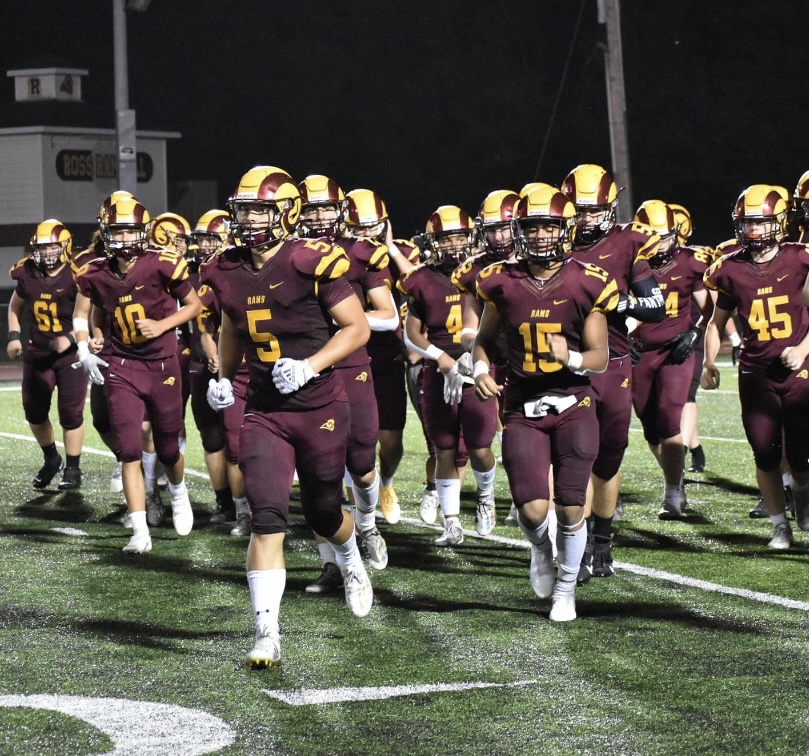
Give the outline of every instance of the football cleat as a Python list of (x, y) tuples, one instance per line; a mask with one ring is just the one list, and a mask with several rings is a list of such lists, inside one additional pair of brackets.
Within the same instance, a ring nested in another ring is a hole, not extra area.
[(574, 620), (577, 616), (575, 602), (575, 582), (567, 582), (557, 581), (552, 594), (552, 606), (550, 612), (549, 619), (554, 622), (565, 622)]
[(476, 530), (479, 535), (489, 535), (493, 530), (496, 523), (496, 512), (493, 491), (485, 495), (479, 495), (476, 510)]
[(769, 518), (769, 513), (765, 503), (763, 497), (759, 497), (755, 506), (749, 510), (748, 515), (750, 518), (757, 519)]
[(357, 535), (357, 545), (364, 559), (366, 559), (374, 569), (383, 570), (387, 566), (388, 560), (388, 555), (386, 543), (384, 539), (375, 526)]
[(62, 481), (58, 484), (58, 489), (63, 491), (74, 490), (80, 488), (82, 481), (82, 473), (79, 467), (65, 467), (62, 476)]
[(511, 527), (519, 527), (518, 510), (516, 506), (513, 502), (507, 515), (504, 520), (504, 525)]
[(430, 490), (425, 486), (421, 499), (419, 512), (421, 520), (428, 524), (435, 524), (437, 517), (439, 504), (437, 491), (434, 489)]
[(251, 536), (251, 516), (249, 512), (245, 513), (241, 513), (236, 516), (235, 525), (230, 532), (231, 536)]
[(235, 506), (232, 502), (228, 505), (223, 505), (219, 503), (217, 505), (209, 520), (210, 524), (222, 524), (228, 522), (234, 522), (236, 518)]
[(328, 593), (344, 586), (343, 575), (335, 563), (331, 562), (327, 562), (323, 565), (321, 575), (312, 583), (306, 586), (305, 592), (315, 594)]
[(128, 543), (123, 548), (123, 552), (127, 553), (140, 554), (149, 552), (152, 548), (152, 541), (148, 531), (140, 534), (133, 534)]
[(674, 520), (682, 518), (682, 502), (671, 497), (664, 497), (660, 510), (657, 517), (662, 520)]
[(183, 536), (187, 535), (191, 532), (194, 521), (194, 517), (187, 491), (177, 496), (171, 496), (172, 519), (174, 528), (178, 535)]
[(113, 469), (110, 479), (110, 493), (123, 493), (122, 470), (122, 461), (117, 461)]
[(346, 603), (354, 616), (363, 617), (369, 613), (372, 607), (373, 599), (373, 590), (369, 577), (363, 565), (355, 569), (347, 568), (343, 573)]
[(399, 522), (401, 515), (401, 511), (399, 501), (395, 491), (392, 485), (388, 486), (381, 486), (379, 494), (379, 508), (386, 522), (391, 524), (395, 524)]
[(614, 575), (613, 560), (611, 549), (612, 538), (606, 542), (600, 542), (596, 541), (592, 561), (592, 574), (597, 577), (608, 577)]
[(701, 445), (700, 445), (691, 450), (691, 464), (687, 471), (691, 472), (704, 472), (706, 463), (705, 453)]
[(445, 520), (443, 534), (434, 540), (435, 545), (442, 547), (455, 546), (462, 544), (464, 539), (464, 534), (460, 524), (460, 519), (457, 516), (453, 517), (447, 517)]
[(166, 515), (165, 507), (162, 503), (159, 492), (155, 490), (146, 494), (146, 516), (147, 524), (151, 527), (158, 527), (164, 522)]
[(274, 632), (269, 632), (266, 634), (262, 634), (258, 636), (254, 645), (250, 652), (245, 656), (245, 663), (249, 668), (258, 670), (281, 665), (281, 652), (280, 637), (278, 633)]
[(793, 535), (791, 527), (787, 521), (774, 526), (773, 531), (773, 535), (767, 546), (772, 549), (782, 550), (790, 548), (793, 544)]
[(43, 489), (47, 487), (58, 472), (62, 469), (63, 461), (62, 456), (57, 454), (56, 456), (45, 460), (43, 465), (37, 473), (32, 482), (34, 489)]

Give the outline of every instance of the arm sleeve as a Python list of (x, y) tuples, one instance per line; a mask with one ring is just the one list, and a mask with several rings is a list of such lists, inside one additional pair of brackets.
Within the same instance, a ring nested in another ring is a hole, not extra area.
[(631, 288), (635, 298), (630, 300), (626, 308), (627, 314), (642, 322), (653, 322), (663, 320), (665, 316), (665, 305), (662, 293), (658, 283), (655, 277), (651, 276), (632, 283)]

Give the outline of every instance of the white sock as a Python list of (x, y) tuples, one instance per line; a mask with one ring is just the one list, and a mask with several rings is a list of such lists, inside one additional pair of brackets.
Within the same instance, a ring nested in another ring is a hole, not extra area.
[(168, 486), (170, 497), (173, 499), (177, 499), (188, 493), (187, 492), (187, 488), (184, 479), (177, 484), (173, 484), (169, 482)]
[(178, 444), (180, 452), (181, 452), (184, 456), (187, 443), (186, 437), (182, 436), (178, 436)]
[(353, 491), (356, 510), (355, 517), (355, 523), (358, 531), (363, 532), (374, 527), (375, 517), (375, 512), (377, 508), (379, 497), (379, 476), (374, 470), (374, 480), (370, 485), (364, 486), (354, 480)]
[(279, 633), (279, 615), (281, 599), (284, 592), (286, 579), (286, 570), (282, 569), (258, 570), (247, 571), (247, 575), (250, 591), (257, 637), (271, 633)]
[(460, 511), (460, 500), (461, 484), (459, 479), (442, 479), (436, 478), (435, 484), (442, 513), (445, 517), (459, 517)]
[(146, 492), (150, 493), (154, 491), (156, 482), (156, 473), (157, 457), (156, 453), (150, 453), (142, 452), (142, 466), (144, 475), (145, 487)]
[(555, 558), (557, 551), (556, 542), (558, 528), (557, 521), (557, 516), (555, 508), (549, 508), (548, 515), (548, 536), (552, 545), (554, 556)]
[(473, 473), (478, 487), (479, 494), (483, 495), (492, 493), (493, 489), (496, 469), (496, 465), (489, 470), (481, 472), (473, 469)]
[(321, 561), (323, 565), (330, 562), (336, 564), (335, 550), (332, 544), (326, 540), (322, 542), (317, 542), (317, 546)]
[(791, 472), (787, 471), (782, 474), (782, 484), (784, 488), (789, 487), (795, 489), (796, 485), (793, 479)]
[[(571, 583), (575, 586), (577, 577), (586, 545), (587, 535), (587, 529), (583, 517), (580, 522), (570, 526), (558, 524), (557, 531), (557, 563), (558, 569), (557, 578), (559, 582)], [(570, 531), (578, 526), (575, 532)]]
[(146, 520), (146, 513), (144, 509), (143, 511), (130, 512), (129, 515), (133, 530), (133, 537), (138, 537), (149, 534), (149, 529)]
[(344, 471), (344, 483), (345, 487), (350, 489), (353, 488), (353, 480), (349, 472), (346, 468)]
[(531, 544), (541, 547), (546, 547), (549, 539), (548, 532), (548, 527), (549, 523), (547, 517), (536, 529), (530, 529), (523, 523), (522, 518), (518, 515), (518, 521), (520, 529)]
[(233, 499), (236, 515), (243, 514), (250, 514), (250, 509), (248, 501), (246, 497), (234, 497)]
[(362, 559), (357, 544), (355, 535), (352, 531), (350, 538), (343, 544), (331, 544), (333, 548), (335, 557), (335, 562), (342, 572), (348, 569), (358, 569), (363, 568)]
[(502, 447), (502, 442), (503, 432), (501, 431), (496, 431), (496, 437), (499, 445)]
[(683, 491), (680, 485), (671, 485), (665, 484), (664, 489), (664, 497), (671, 500), (676, 503), (682, 501)]
[(785, 524), (787, 522), (785, 513), (774, 515), (769, 515), (771, 522), (774, 527), (781, 524)]

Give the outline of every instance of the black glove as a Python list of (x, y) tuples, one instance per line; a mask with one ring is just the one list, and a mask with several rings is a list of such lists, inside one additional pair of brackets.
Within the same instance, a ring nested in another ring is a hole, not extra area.
[(739, 359), (741, 350), (741, 342), (738, 346), (733, 346), (731, 352), (732, 363), (735, 367)]
[(701, 331), (698, 327), (693, 327), (673, 338), (667, 345), (670, 350), (670, 361), (674, 364), (681, 364), (691, 355), (697, 342), (701, 335)]
[(631, 361), (633, 365), (637, 364), (641, 358), (641, 345), (638, 339), (630, 338), (629, 343), (629, 354)]

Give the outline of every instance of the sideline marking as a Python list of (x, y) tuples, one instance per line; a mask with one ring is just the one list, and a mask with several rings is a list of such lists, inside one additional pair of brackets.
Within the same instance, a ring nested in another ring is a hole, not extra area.
[(80, 529), (69, 527), (53, 527), (50, 531), (57, 533), (70, 536), (83, 537), (88, 535), (88, 533)]
[(221, 719), (206, 712), (174, 705), (117, 698), (100, 698), (64, 695), (41, 695), (17, 696), (0, 696), (0, 707), (46, 709), (72, 716), (90, 724), (105, 733), (114, 744), (114, 749), (104, 756), (175, 756), (179, 754), (194, 756), (210, 753), (231, 745), (235, 740), (235, 731)]
[(368, 687), (350, 687), (318, 689), (278, 690), (263, 689), (264, 694), (293, 706), (299, 706), (389, 699), (389, 698), (430, 693), (463, 691), (476, 689), (514, 687), (538, 684), (539, 680), (526, 680), (510, 683), (494, 683), (478, 682), (447, 684), (404, 685), (396, 686)]

